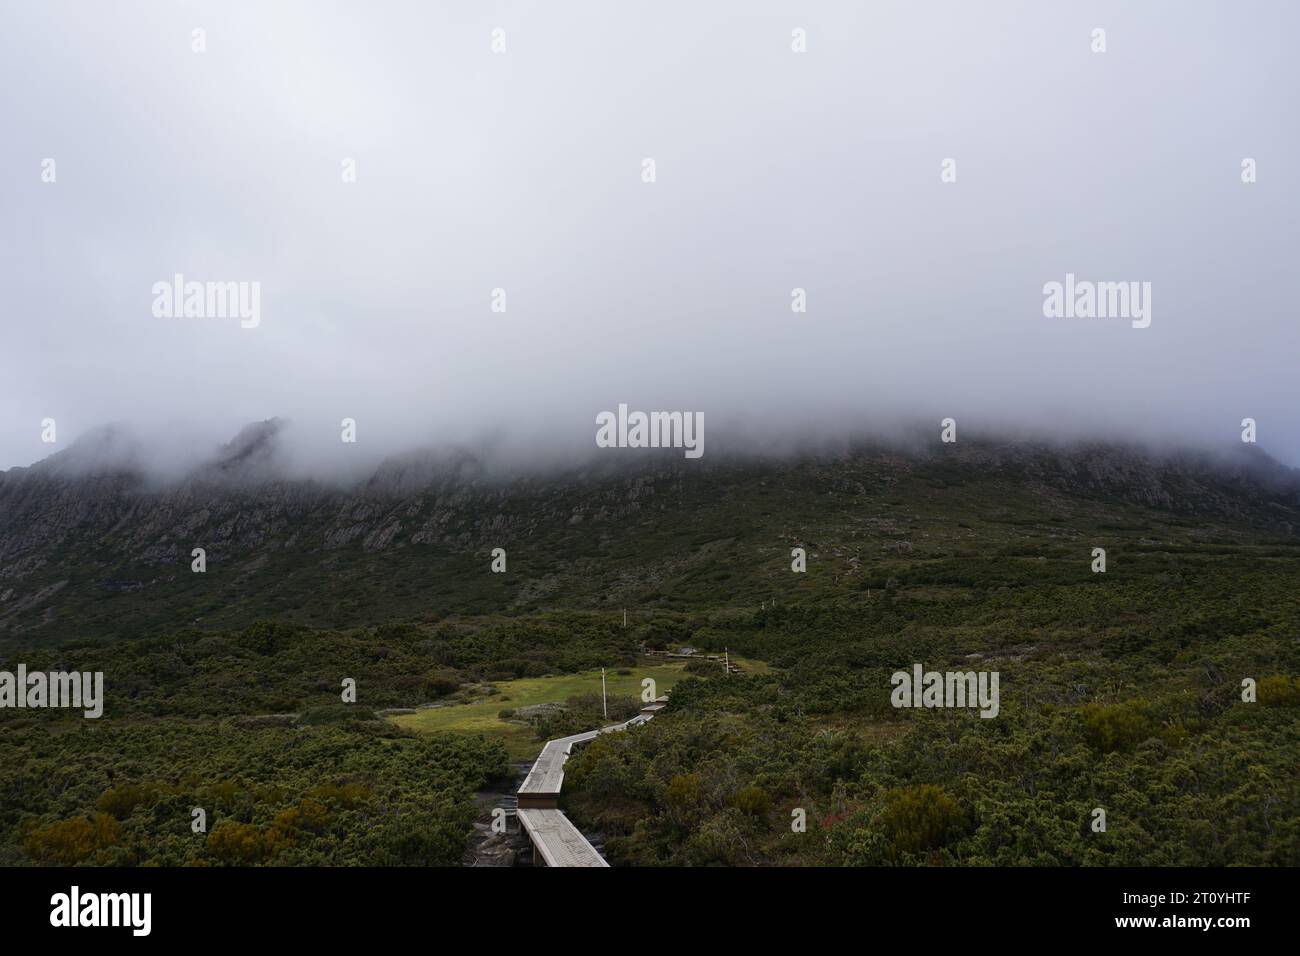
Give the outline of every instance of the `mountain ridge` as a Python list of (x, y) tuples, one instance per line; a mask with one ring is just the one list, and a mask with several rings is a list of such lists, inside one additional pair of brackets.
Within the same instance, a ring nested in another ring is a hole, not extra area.
[[(347, 620), (452, 613), (510, 613), (543, 606), (600, 607), (612, 602), (671, 604), (700, 586), (699, 577), (729, 575), (741, 602), (760, 594), (782, 564), (776, 549), (823, 541), (855, 559), (848, 577), (881, 563), (941, 561), (978, 548), (1054, 551), (1069, 537), (1114, 538), (1205, 546), (1220, 542), (1300, 542), (1300, 475), (1249, 445), (1218, 456), (1196, 451), (1161, 452), (1098, 442), (1062, 447), (1023, 441), (966, 440), (952, 445), (901, 446), (861, 441), (852, 450), (791, 456), (721, 455), (690, 463), (670, 453), (609, 456), (547, 471), (504, 471), (463, 450), (425, 451), (390, 458), (348, 486), (277, 476), (283, 422), (273, 419), (249, 426), (183, 479), (151, 477), (132, 454), (104, 454), (118, 432), (104, 434), (27, 468), (0, 473), (0, 636), (48, 634), (70, 640), (62, 622), (79, 609), (92, 632), (129, 633), (215, 617), (224, 623), (269, 614), (307, 615), (312, 603)], [(489, 552), (498, 546), (511, 555), (507, 575), (489, 574)], [(330, 600), (305, 598), (324, 576), (330, 583)], [(190, 572), (195, 547), (206, 551), (207, 573)]]

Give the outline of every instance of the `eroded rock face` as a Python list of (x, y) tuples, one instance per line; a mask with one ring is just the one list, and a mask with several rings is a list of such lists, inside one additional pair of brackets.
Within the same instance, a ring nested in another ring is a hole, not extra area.
[(528, 524), (565, 520), (580, 512), (608, 520), (637, 511), (643, 500), (654, 495), (659, 475), (635, 474), (600, 482), (589, 506), (571, 504), (573, 494), (595, 491), (578, 476), (539, 481), (536, 477), (488, 478), (470, 456), (407, 456), (384, 463), (368, 479), (343, 487), (278, 477), (275, 440), (280, 427), (274, 420), (247, 428), (210, 462), (177, 480), (160, 484), (133, 467), (134, 454), (108, 454), (103, 435), (94, 437), (90, 452), (78, 445), (34, 466), (0, 473), (0, 574), (20, 577), (62, 547), (75, 541), (106, 553), (149, 564), (174, 565), (201, 539), (210, 555), (271, 550), (289, 547), (329, 549), (358, 544), (367, 551), (383, 551), (398, 544), (433, 544), (465, 549), (526, 530)]

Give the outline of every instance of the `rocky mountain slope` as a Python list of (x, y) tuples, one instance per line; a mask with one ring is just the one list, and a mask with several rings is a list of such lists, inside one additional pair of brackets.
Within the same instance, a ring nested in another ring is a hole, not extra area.
[[(151, 475), (130, 436), (108, 428), (35, 465), (0, 473), (0, 640), (64, 641), (103, 634), (134, 635), (191, 623), (231, 625), (271, 614), (327, 624), (524, 610), (539, 607), (681, 606), (700, 596), (749, 604), (790, 588), (789, 549), (801, 545), (818, 558), (799, 587), (840, 587), (847, 581), (884, 583), (924, 564), (973, 554), (1065, 557), (1111, 541), (1138, 547), (1212, 547), (1217, 541), (1291, 547), (1300, 539), (1300, 475), (1246, 445), (1218, 457), (1098, 444), (1061, 448), (1029, 443), (971, 441), (903, 450), (868, 444), (836, 454), (767, 458), (721, 455), (694, 462), (669, 455), (611, 454), (553, 472), (502, 474), (468, 453), (418, 453), (388, 460), (362, 480), (337, 485), (284, 477), (280, 421), (252, 424), (205, 463), (167, 481)], [(490, 573), (490, 551), (499, 546), (508, 552), (507, 573)], [(190, 570), (195, 547), (206, 550), (206, 573)]]

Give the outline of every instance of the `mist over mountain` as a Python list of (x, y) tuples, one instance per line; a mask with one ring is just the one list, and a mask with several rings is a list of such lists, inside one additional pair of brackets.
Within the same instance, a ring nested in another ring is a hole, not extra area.
[[(1275, 458), (1300, 465), (1294, 311), (1286, 296), (1294, 266), (1300, 185), (1285, 164), (1298, 150), (1292, 37), (1300, 33), (1300, 8), (1282, 3), (1227, 19), (1209, 2), (1102, 5), (1084, 18), (1030, 3), (826, 4), (800, 14), (777, 2), (745, 3), (743, 13), (671, 1), (650, 13), (583, 0), (541, 14), (524, 6), (459, 9), (398, 1), (369, 23), (334, 5), (22, 5), (0, 38), (0, 103), (8, 146), (0, 160), (5, 336), (0, 362), (0, 469), (45, 458), (41, 421), (57, 421), (61, 449), (106, 421), (127, 422), (145, 437), (182, 428), (216, 445), (246, 422), (281, 415), (303, 433), (304, 473), (354, 475), (329, 449), (343, 417), (360, 424), (354, 461), (439, 445), (484, 450), (485, 434), (536, 453), (589, 445), (593, 416), (614, 406), (701, 411), (715, 432), (862, 434), (949, 416), (984, 433), (1215, 445), (1233, 440), (1248, 416)], [(1151, 321), (1044, 316), (1044, 285), (1079, 280), (1151, 283)], [(239, 317), (154, 315), (154, 285), (185, 281), (259, 283), (259, 323), (243, 328)], [(1104, 55), (1089, 49), (1097, 25), (1111, 40)], [(807, 31), (807, 53), (791, 52), (793, 29)], [(195, 27), (208, 30), (205, 52), (190, 49)], [(1242, 182), (1243, 158), (1257, 162), (1257, 181)], [(57, 163), (57, 180), (41, 181), (41, 159)], [(505, 30), (506, 53), (491, 52), (494, 29)], [(642, 181), (643, 160), (655, 160), (656, 180)]]
[[(275, 417), (242, 426), (229, 438), (217, 439), (185, 422), (145, 431), (122, 422), (97, 427), (29, 467), (10, 468), (11, 475), (33, 474), (68, 479), (128, 475), (151, 487), (195, 480), (218, 484), (277, 481), (314, 482), (340, 489), (365, 490), (369, 485), (423, 480), (417, 476), (468, 468), (475, 478), (487, 480), (630, 471), (682, 460), (684, 451), (676, 448), (599, 448), (594, 441), (596, 423), (574, 429), (561, 441), (518, 428), (483, 431), (463, 442), (432, 441), (421, 444), (365, 441), (366, 423), (351, 426), (352, 441), (344, 441), (340, 429)], [(687, 463), (704, 468), (709, 462), (778, 461), (846, 456), (867, 447), (925, 457), (944, 444), (946, 453), (965, 460), (972, 445), (980, 449), (1025, 447), (1069, 453), (1088, 448), (1109, 447), (1144, 458), (1214, 462), (1226, 466), (1263, 462), (1283, 473), (1288, 470), (1265, 446), (1242, 442), (1236, 429), (1219, 442), (1190, 442), (1156, 434), (1144, 441), (1076, 428), (1048, 429), (1005, 424), (973, 426), (954, 420), (951, 446), (941, 440), (945, 422), (902, 417), (889, 421), (868, 418), (857, 425), (834, 428), (811, 421), (710, 422), (701, 443), (703, 460)]]
[[(251, 424), (187, 468), (164, 473), (148, 443), (121, 426), (102, 429), (32, 467), (0, 472), (0, 632), (47, 640), (175, 625), (178, 620), (238, 622), (268, 613), (343, 621), (445, 612), (517, 611), (558, 604), (599, 607), (611, 601), (670, 605), (689, 590), (692, 566), (728, 567), (742, 601), (762, 593), (785, 546), (819, 541), (850, 560), (845, 573), (856, 574), (906, 539), (906, 559), (926, 562), (984, 548), (1014, 550), (1022, 527), (1030, 550), (1071, 539), (1078, 550), (1117, 536), (1145, 549), (1213, 546), (1263, 539), (1300, 541), (1300, 472), (1239, 441), (1220, 450), (1155, 448), (1100, 442), (1058, 443), (978, 435), (943, 444), (936, 429), (872, 437), (756, 445), (719, 436), (704, 459), (686, 460), (679, 449), (594, 449), (565, 460), (543, 461), (508, 446), (414, 450), (320, 480), (292, 439), (293, 425), (276, 419)], [(484, 583), (483, 561), (496, 546), (508, 550), (516, 574), (504, 588)], [(337, 581), (348, 606), (303, 597)], [(205, 551), (207, 573), (191, 573), (194, 548)]]
[[(117, 924), (124, 909), (157, 914), (160, 938), (228, 930), (241, 946), (292, 911), (294, 933), (340, 938), (340, 913), (368, 912), (428, 934), (424, 884), (399, 866), (835, 867), (909, 944), (937, 915), (990, 936), (1023, 934), (1028, 913), (1052, 931), (1285, 926), (1285, 895), (1265, 868), (1300, 866), (1300, 379), (1296, 378), (1300, 5), (1293, 1), (722, 0), (718, 2), (218, 0), (8, 3), (0, 50), (0, 871), (19, 866), (5, 929)], [(354, 879), (296, 880), (281, 867), (372, 867)], [(136, 867), (123, 888), (87, 867)]]

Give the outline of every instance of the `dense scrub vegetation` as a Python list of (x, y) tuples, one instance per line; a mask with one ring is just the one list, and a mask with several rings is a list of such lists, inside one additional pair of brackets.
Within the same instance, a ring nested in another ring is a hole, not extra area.
[[(500, 746), (475, 737), (423, 737), (395, 730), (386, 721), (356, 720), (323, 727), (251, 726), (236, 719), (200, 721), (172, 719), (107, 723), (103, 728), (0, 725), (0, 865), (28, 862), (122, 865), (319, 864), (458, 865), (475, 813), (473, 791), (508, 769)], [(193, 809), (206, 811), (207, 833), (192, 832)]]
[[(759, 677), (710, 677), (677, 685), (669, 710), (637, 732), (599, 738), (570, 761), (565, 779), (568, 808), (582, 825), (604, 831), (614, 861), (639, 864), (828, 864), (1197, 865), (1300, 864), (1300, 606), (1294, 590), (1300, 563), (1239, 553), (1232, 560), (1192, 555), (1132, 555), (1106, 576), (1060, 565), (1040, 570), (1012, 561), (973, 562), (937, 589), (935, 573), (894, 569), (899, 585), (837, 601), (701, 616), (690, 643), (769, 659), (781, 669)], [(914, 663), (936, 670), (998, 670), (1001, 713), (985, 720), (975, 711), (894, 709), (889, 675)], [(1242, 702), (1243, 678), (1258, 681), (1258, 702)], [(1094, 809), (1105, 810), (1106, 831), (1093, 831)], [(804, 832), (792, 826), (802, 809)]]
[[(338, 634), (267, 622), (230, 635), (184, 631), (170, 640), (152, 639), (30, 653), (24, 662), (32, 669), (104, 670), (106, 703), (104, 717), (89, 721), (62, 711), (6, 711), (0, 722), (0, 865), (28, 862), (120, 864), (459, 864), (476, 813), (473, 792), (511, 772), (503, 746), (476, 736), (416, 735), (374, 716), (375, 707), (418, 704), (452, 692), (481, 671), (473, 640), (462, 635), (429, 635), (402, 626)], [(357, 704), (342, 703), (340, 686), (344, 676), (357, 681)], [(191, 830), (195, 807), (206, 811), (206, 833)], [(564, 641), (551, 652), (564, 658)]]

